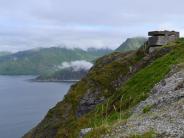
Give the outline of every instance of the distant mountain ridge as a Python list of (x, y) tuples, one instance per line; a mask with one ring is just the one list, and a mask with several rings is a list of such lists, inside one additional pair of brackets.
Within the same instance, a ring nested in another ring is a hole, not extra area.
[(55, 72), (53, 74), (43, 75), (38, 76), (35, 80), (38, 81), (67, 81), (65, 80), (70, 81), (77, 81), (84, 77), (87, 73), (89, 71), (84, 69), (78, 70), (76, 70), (76, 71), (71, 68), (65, 68), (67, 69), (63, 69)]
[(63, 62), (61, 66), (56, 67), (56, 71), (49, 74), (43, 74), (39, 75), (36, 79), (33, 80), (37, 81), (67, 81), (65, 80), (70, 81), (79, 80), (83, 78), (92, 67), (94, 65), (90, 62), (88, 62), (83, 60), (79, 60), (77, 61), (67, 62)]
[(103, 56), (112, 52), (114, 51), (108, 48), (101, 48), (99, 49), (91, 47), (92, 48), (88, 48), (87, 51), (89, 54), (99, 57)]
[(12, 54), (11, 52), (3, 51), (0, 52), (0, 57), (5, 56)]
[(101, 49), (91, 52), (90, 50), (90, 52), (77, 48), (72, 49), (56, 47), (52, 47), (50, 48), (46, 48), (36, 49), (19, 52), (9, 55), (0, 57), (0, 74), (3, 75), (36, 75), (48, 73), (53, 71), (53, 67), (62, 64), (62, 62), (68, 62), (78, 60), (84, 60), (92, 62), (93, 61), (97, 58), (105, 54), (107, 54), (111, 52), (111, 50), (105, 50)]
[(134, 38), (129, 38), (118, 47), (115, 51), (121, 52), (125, 52), (129, 51), (136, 50), (142, 46), (147, 40), (147, 38), (143, 37), (132, 37)]
[[(0, 75), (40, 75), (45, 76), (43, 75), (54, 74), (52, 73), (56, 71), (54, 68), (55, 67), (62, 64), (64, 62), (69, 62), (79, 60), (84, 60), (95, 63), (94, 62), (96, 59), (112, 52), (113, 50), (106, 48), (97, 49), (92, 47), (85, 50), (79, 48), (75, 48), (71, 49), (64, 47), (63, 48), (59, 47), (53, 47), (49, 48), (42, 48), (23, 51), (11, 54), (11, 53), (6, 52), (2, 53), (0, 51)], [(147, 39), (143, 37), (136, 37), (132, 38), (129, 38), (118, 48), (114, 51), (121, 52), (125, 52), (129, 51), (136, 50), (142, 46), (145, 42)]]

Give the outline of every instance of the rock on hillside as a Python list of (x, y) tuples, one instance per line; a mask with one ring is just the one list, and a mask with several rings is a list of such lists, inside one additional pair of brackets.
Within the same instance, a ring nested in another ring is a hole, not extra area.
[(138, 105), (133, 111), (133, 113), (129, 119), (127, 120), (126, 124), (117, 126), (113, 129), (111, 134), (109, 135), (104, 136), (104, 138), (109, 138), (113, 137), (120, 138), (126, 138), (132, 135), (142, 135), (146, 132), (150, 132), (151, 131), (155, 133), (159, 138), (183, 138), (184, 136), (184, 70), (179, 71), (175, 69), (171, 71), (167, 77), (154, 86), (150, 93), (150, 96), (145, 100), (141, 102)]

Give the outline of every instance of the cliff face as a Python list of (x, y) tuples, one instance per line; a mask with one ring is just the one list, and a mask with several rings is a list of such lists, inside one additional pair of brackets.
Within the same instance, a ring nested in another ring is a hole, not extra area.
[[(65, 97), (63, 101), (58, 103), (54, 108), (50, 110), (44, 119), (32, 130), (23, 137), (28, 138), (57, 138), (78, 137), (81, 129), (86, 128), (95, 128), (91, 132), (86, 135), (86, 137), (100, 137), (112, 130), (113, 124), (117, 125), (116, 122), (125, 122), (137, 112), (140, 102), (146, 100), (150, 96), (150, 92), (154, 85), (163, 79), (170, 70), (172, 65), (178, 64), (184, 62), (184, 40), (181, 39), (175, 43), (159, 48), (150, 54), (146, 53), (145, 48), (141, 48), (136, 52), (121, 53), (117, 52), (111, 54), (103, 57), (96, 61), (95, 65), (81, 81), (73, 85)], [(144, 104), (144, 110), (149, 110), (146, 104)], [(120, 129), (119, 134), (124, 131)], [(133, 110), (137, 105), (137, 109)], [(126, 134), (129, 135), (128, 131)], [(139, 132), (138, 130), (134, 132)]]

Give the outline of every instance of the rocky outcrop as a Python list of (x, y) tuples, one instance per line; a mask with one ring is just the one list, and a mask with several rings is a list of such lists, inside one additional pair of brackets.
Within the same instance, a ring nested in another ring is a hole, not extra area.
[(92, 131), (92, 128), (84, 128), (86, 129), (81, 129), (80, 133), (79, 138), (83, 138), (85, 135), (91, 131)]
[(150, 96), (144, 101), (143, 101), (133, 109), (133, 113), (129, 119), (128, 119), (126, 124), (117, 126), (113, 129), (111, 134), (104, 136), (104, 138), (108, 138), (113, 137), (120, 138), (127, 137), (134, 134), (142, 134), (149, 131), (154, 131), (159, 138), (183, 138), (184, 136), (184, 70), (177, 71), (175, 68), (165, 79), (161, 81), (157, 84), (154, 87), (151, 91)]
[(85, 94), (80, 100), (78, 108), (76, 113), (77, 117), (80, 117), (86, 113), (90, 111), (97, 105), (101, 103), (105, 100), (105, 97), (102, 96), (102, 97), (97, 96), (100, 95), (100, 90), (97, 89), (93, 91), (92, 89), (89, 89)]

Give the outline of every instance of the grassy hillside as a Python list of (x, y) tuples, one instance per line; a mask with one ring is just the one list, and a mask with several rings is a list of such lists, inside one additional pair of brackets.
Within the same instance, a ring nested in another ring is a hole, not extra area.
[[(164, 78), (166, 74), (170, 71), (173, 65), (183, 63), (184, 61), (184, 39), (181, 39), (176, 42), (163, 47), (159, 48), (155, 52), (150, 55), (146, 54), (143, 47), (136, 52), (132, 52), (122, 53), (116, 52), (109, 55), (101, 58), (97, 60), (95, 65), (90, 71), (85, 78), (84, 78), (79, 82), (71, 87), (70, 91), (68, 93), (65, 97), (63, 101), (59, 102), (55, 107), (50, 110), (42, 122), (24, 137), (26, 138), (35, 138), (46, 137), (51, 138), (55, 137), (58, 138), (62, 137), (69, 138), (73, 138), (78, 137), (81, 128), (94, 128), (94, 130), (85, 137), (93, 137), (95, 138), (111, 130), (112, 125), (120, 121), (121, 123), (126, 122), (126, 120), (131, 114), (131, 109), (141, 101), (147, 98), (151, 89), (158, 82)], [(146, 133), (145, 137), (151, 133)]]
[(132, 38), (128, 38), (124, 43), (120, 45), (121, 46), (117, 48), (116, 51), (121, 52), (125, 52), (133, 50), (137, 50), (138, 49), (142, 46), (143, 46), (143, 45), (146, 41), (147, 39), (143, 37), (136, 37)]
[[(91, 116), (95, 111), (97, 114), (96, 118), (91, 117), (93, 121), (96, 121), (95, 127), (97, 128), (86, 136), (87, 137), (98, 137), (106, 132), (111, 129), (111, 125), (114, 124), (121, 122), (121, 123), (126, 122), (126, 120), (131, 114), (131, 109), (136, 105), (148, 97), (150, 91), (156, 83), (163, 79), (168, 73), (172, 68), (172, 66), (178, 64), (182, 64), (184, 61), (184, 39), (181, 39), (175, 43), (173, 43), (162, 48), (162, 50), (165, 49), (169, 48), (170, 49), (168, 53), (159, 58), (158, 58), (152, 62), (152, 64), (144, 68), (138, 72), (115, 92), (105, 103), (99, 106), (96, 110), (89, 114)], [(103, 107), (106, 109), (102, 110), (102, 108)], [(151, 137), (151, 134), (148, 135)], [(139, 136), (142, 137), (144, 136)]]
[(95, 50), (98, 52), (93, 52), (93, 53), (79, 49), (71, 49), (63, 48), (53, 47), (51, 48), (47, 48), (37, 49), (20, 52), (10, 55), (4, 56), (0, 58), (0, 74), (7, 75), (29, 75), (46, 74), (51, 72), (54, 71), (55, 66), (62, 64), (62, 62), (68, 62), (76, 60), (82, 60), (93, 61), (100, 56), (106, 54), (107, 50), (105, 53), (104, 50), (101, 55), (100, 55), (98, 50)]

